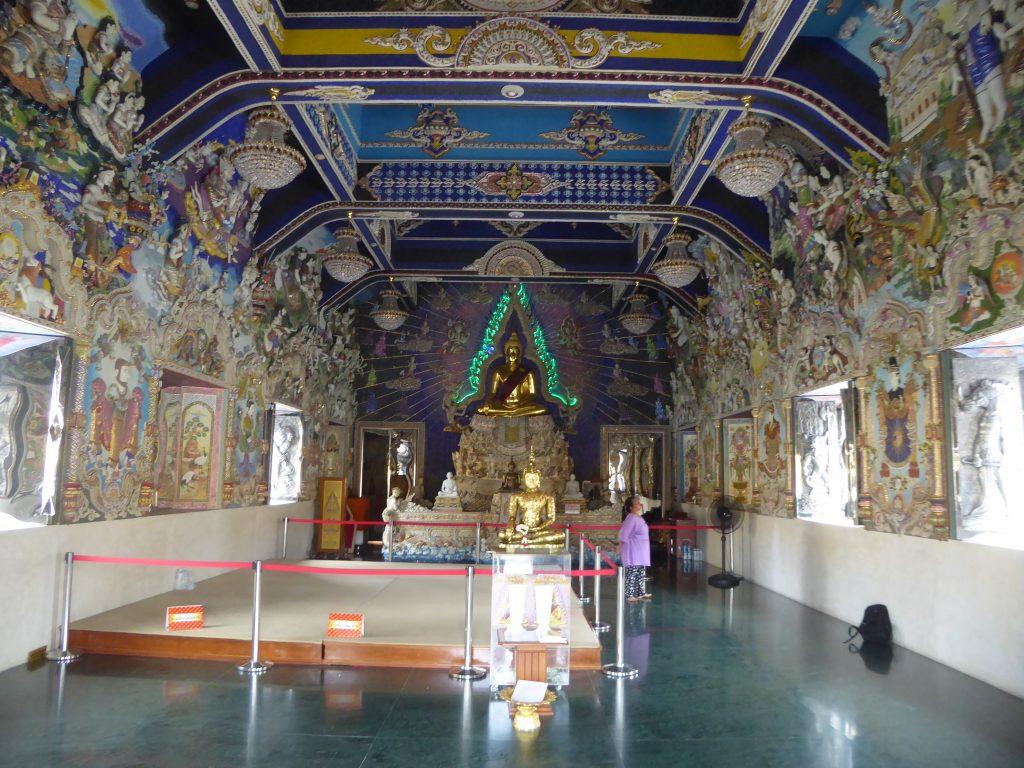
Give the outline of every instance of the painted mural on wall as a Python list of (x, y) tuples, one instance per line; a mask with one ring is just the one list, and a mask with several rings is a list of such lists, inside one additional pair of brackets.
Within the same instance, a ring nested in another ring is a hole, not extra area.
[(724, 438), (725, 442), (724, 486), (726, 497), (731, 504), (746, 505), (752, 502), (755, 467), (754, 462), (753, 421), (749, 419), (730, 419), (725, 422)]
[[(302, 409), (309, 419), (308, 438), (316, 441), (328, 416), (322, 394), (341, 366), (329, 353), (353, 346), (337, 325), (317, 322), (320, 268), (316, 255), (300, 251), (257, 259), (250, 254), (263, 193), (250, 187), (231, 165), (227, 151), (241, 136), (240, 127), (229, 124), (167, 165), (134, 145), (145, 107), (140, 69), (166, 48), (160, 19), (144, 4), (122, 2), (84, 3), (61, 0), (18, 0), (0, 20), (0, 309), (71, 334), (75, 347), (67, 430), (62, 522), (141, 516), (151, 511), (156, 493), (158, 410), (164, 375), (184, 376), (223, 391), (227, 401), (221, 426), (228, 448), (225, 467), (211, 453), (208, 470), (178, 467), (174, 482), (199, 495), (193, 503), (253, 504), (265, 500), (267, 441), (264, 412), (275, 397)], [(309, 444), (303, 469), (305, 493), (315, 484), (320, 449)], [(351, 402), (350, 374), (335, 385), (334, 400)], [(196, 481), (206, 472), (210, 485)]]
[(757, 475), (756, 490), (760, 498), (761, 509), (766, 514), (782, 517), (791, 517), (795, 511), (792, 504), (792, 484), (789, 460), (791, 434), (788, 408), (783, 404), (769, 401), (756, 412), (755, 428), (757, 432)]
[[(856, 378), (864, 407), (857, 442), (866, 476), (861, 478), (860, 518), (874, 529), (941, 538), (948, 536), (940, 383), (933, 351), (1024, 322), (1024, 220), (1021, 216), (1024, 101), (1020, 12), (1006, 3), (959, 3), (943, 0), (896, 11), (887, 5), (832, 4), (812, 16), (807, 30), (843, 29), (839, 37), (877, 71), (888, 110), (893, 144), (886, 158), (854, 153), (850, 170), (823, 156), (798, 157), (784, 182), (766, 197), (771, 225), (772, 260), (733, 256), (697, 240), (689, 250), (710, 275), (710, 294), (701, 300), (706, 317), (685, 327), (686, 343), (676, 350), (673, 377), (676, 424), (684, 427), (806, 392), (832, 382)], [(778, 515), (781, 487), (766, 476), (761, 489), (762, 511)], [(759, 451), (764, 452), (765, 426), (761, 427)]]
[[(446, 459), (458, 446), (458, 434), (483, 399), (465, 395), (474, 356), (479, 354), (486, 329), (499, 304), (504, 286), (495, 283), (421, 284), (412, 314), (397, 331), (384, 331), (367, 315), (377, 303), (377, 290), (364, 291), (354, 302), (355, 313), (344, 317), (345, 329), (336, 338), (350, 334), (359, 343), (350, 358), (337, 352), (331, 358), (340, 361), (342, 369), (351, 371), (358, 396), (355, 406), (358, 417), (378, 421), (426, 421), (429, 445), (438, 447), (428, 453), (426, 477), (442, 478), (451, 468)], [(523, 286), (529, 307), (543, 334), (546, 353), (553, 361), (560, 383), (579, 400), (579, 405), (567, 408), (551, 397), (569, 437), (569, 446), (578, 479), (599, 481), (601, 470), (598, 454), (599, 424), (667, 423), (671, 414), (670, 369), (664, 360), (666, 315), (660, 305), (653, 310), (663, 315), (647, 337), (632, 337), (612, 317), (611, 287), (598, 285), (570, 286)], [(536, 355), (533, 331), (516, 326), (519, 336), (530, 339), (527, 356)]]

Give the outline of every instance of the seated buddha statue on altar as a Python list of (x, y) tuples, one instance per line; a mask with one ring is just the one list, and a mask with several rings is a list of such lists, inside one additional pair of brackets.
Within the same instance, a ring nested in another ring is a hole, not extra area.
[(522, 364), (522, 343), (514, 331), (504, 345), (504, 362), (493, 371), (486, 402), (478, 409), (478, 413), (490, 416), (503, 417), (535, 416), (548, 413), (547, 407), (537, 400), (537, 384), (535, 374)]
[(540, 473), (531, 454), (529, 463), (523, 473), (523, 490), (515, 494), (509, 501), (509, 514), (507, 528), (499, 533), (499, 546), (507, 552), (528, 551), (544, 551), (553, 552), (562, 549), (565, 544), (565, 531), (552, 529), (555, 522), (555, 501), (553, 495), (540, 490)]

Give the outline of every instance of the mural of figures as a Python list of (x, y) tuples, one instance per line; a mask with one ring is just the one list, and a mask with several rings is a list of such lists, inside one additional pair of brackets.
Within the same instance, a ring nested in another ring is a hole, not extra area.
[(757, 446), (757, 486), (761, 498), (762, 510), (767, 514), (778, 516), (789, 516), (786, 492), (791, 490), (787, 457), (789, 449), (788, 442), (789, 438), (786, 414), (774, 401), (768, 401), (759, 411), (755, 427), (758, 431)]
[(700, 488), (700, 471), (697, 433), (686, 432), (680, 437), (681, 451), (681, 477), (680, 496), (682, 503), (694, 503), (697, 499)]
[(144, 341), (151, 330), (145, 321), (132, 315), (128, 295), (122, 294), (115, 303), (108, 303), (96, 314), (97, 326), (89, 357), (83, 406), (86, 417), (86, 455), (83, 487), (86, 505), (82, 510), (67, 510), (64, 516), (72, 519), (95, 519), (100, 516), (125, 517), (137, 514), (141, 485), (150, 480), (153, 449), (146, 429), (155, 405), (158, 370)]
[[(296, 406), (313, 413), (332, 385), (331, 399), (343, 410), (354, 411), (353, 378), (360, 365), (351, 336), (339, 342), (340, 327), (311, 324), (319, 297), (319, 265), (302, 252), (262, 264), (249, 256), (263, 195), (242, 181), (223, 151), (242, 136), (241, 122), (227, 124), (208, 140), (186, 150), (173, 166), (134, 146), (145, 108), (141, 71), (166, 50), (171, 34), (164, 21), (178, 12), (117, 0), (92, 5), (71, 0), (18, 0), (0, 17), (0, 231), (0, 309), (76, 337), (75, 357), (65, 373), (73, 382), (65, 433), (69, 444), (63, 487), (62, 523), (146, 515), (170, 487), (198, 508), (259, 500), (268, 440), (262, 433), (268, 394), (285, 395)], [(173, 457), (190, 465), (169, 485), (157, 456), (157, 437), (165, 423), (157, 417), (165, 366), (199, 375), (223, 390), (236, 387), (243, 393), (230, 414), (218, 410), (211, 437), (224, 443), (223, 424), (231, 423), (231, 459), (203, 448), (209, 417), (194, 422), (190, 436), (199, 453)], [(327, 351), (348, 349), (348, 359), (337, 362)]]
[(725, 491), (727, 500), (731, 503), (745, 505), (752, 501), (752, 493), (754, 468), (753, 421), (749, 419), (730, 419), (725, 421), (725, 444), (726, 460), (724, 468), (725, 472)]
[[(452, 468), (444, 458), (456, 449), (456, 434), (467, 425), (477, 404), (472, 398), (459, 400), (471, 362), (481, 351), (485, 330), (499, 304), (502, 288), (494, 284), (420, 284), (414, 312), (398, 331), (382, 331), (367, 314), (377, 301), (376, 289), (370, 289), (356, 297), (345, 336), (358, 346), (333, 349), (332, 360), (345, 359), (346, 370), (353, 371), (353, 390), (357, 392), (354, 416), (385, 420), (425, 420), (429, 440), (451, 440), (449, 451), (427, 452), (424, 479), (441, 478)], [(650, 334), (657, 361), (646, 359), (647, 338), (639, 341), (625, 332), (611, 315), (611, 287), (553, 285), (523, 289), (544, 336), (545, 349), (555, 364), (560, 381), (567, 383), (580, 402), (560, 413), (561, 424), (580, 436), (570, 442), (577, 477), (597, 483), (604, 476), (598, 449), (600, 423), (668, 423), (671, 414), (670, 369), (665, 359), (667, 312), (659, 306), (660, 318)], [(313, 251), (329, 241), (329, 233), (318, 230), (296, 245)], [(350, 424), (352, 415), (335, 412), (331, 421)], [(436, 488), (427, 487), (427, 496), (436, 495)], [(664, 398), (646, 396), (653, 391)]]
[(934, 522), (931, 517), (928, 478), (932, 471), (930, 454), (921, 448), (922, 438), (929, 422), (928, 403), (931, 385), (920, 364), (913, 360), (906, 360), (900, 365), (893, 356), (887, 363), (876, 368), (867, 397), (867, 411), (868, 433), (880, 448), (873, 454), (865, 484), (871, 499), (871, 519), (864, 523), (876, 530), (931, 535)]

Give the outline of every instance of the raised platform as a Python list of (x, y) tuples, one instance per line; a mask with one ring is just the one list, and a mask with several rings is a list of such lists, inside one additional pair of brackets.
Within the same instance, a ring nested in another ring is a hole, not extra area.
[[(262, 579), (261, 658), (278, 663), (383, 667), (445, 668), (462, 662), (466, 579), (457, 577), (389, 577), (389, 568), (438, 568), (429, 564), (394, 564), (357, 561), (303, 561), (307, 564), (337, 568), (372, 568), (381, 574), (345, 576), (265, 571)], [(200, 581), (192, 591), (172, 591), (72, 623), (69, 641), (73, 649), (91, 653), (186, 659), (240, 661), (249, 657), (251, 621), (252, 572), (243, 569)], [(600, 667), (600, 643), (587, 623), (578, 600), (573, 598), (571, 612), (571, 669), (596, 669)], [(473, 629), (474, 661), (486, 664), (489, 659), (489, 615), (491, 600), (490, 574), (475, 577)], [(170, 632), (163, 627), (166, 607), (187, 604), (204, 604), (207, 625), (201, 630)], [(359, 639), (325, 638), (328, 615), (333, 612), (363, 613), (366, 635)], [(89, 579), (87, 567), (76, 569), (76, 579)]]

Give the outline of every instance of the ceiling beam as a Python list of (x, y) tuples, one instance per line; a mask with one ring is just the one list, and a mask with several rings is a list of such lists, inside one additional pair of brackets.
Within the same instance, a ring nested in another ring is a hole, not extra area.
[(627, 273), (567, 273), (536, 276), (523, 276), (509, 277), (480, 274), (464, 270), (450, 271), (435, 271), (400, 270), (392, 272), (371, 272), (345, 286), (321, 302), (320, 310), (325, 312), (342, 308), (364, 290), (383, 282), (400, 281), (430, 282), (499, 283), (504, 284), (521, 282), (531, 284), (583, 284), (606, 285), (610, 283), (617, 283), (634, 288), (636, 284), (653, 291), (682, 310), (690, 317), (698, 316), (700, 310), (694, 298), (685, 291), (668, 287), (652, 275)]
[(500, 90), (511, 78), (527, 84), (515, 104), (592, 106), (625, 107), (738, 109), (743, 95), (754, 95), (757, 110), (778, 117), (812, 135), (832, 154), (847, 164), (849, 150), (862, 150), (881, 158), (887, 151), (883, 125), (876, 126), (879, 134), (862, 125), (821, 93), (797, 83), (772, 79), (704, 76), (686, 77), (649, 73), (574, 72), (569, 80), (559, 73), (534, 71), (527, 73), (419, 70), (289, 71), (279, 73), (240, 71), (219, 76), (162, 115), (153, 115), (138, 137), (140, 142), (151, 145), (169, 160), (232, 117), (271, 102), (271, 89), (277, 89), (279, 104), (360, 101), (370, 104), (419, 104), (429, 102), (456, 104), (508, 104)]
[(352, 202), (338, 201), (313, 206), (297, 216), (257, 246), (257, 254), (285, 249), (296, 243), (316, 228), (352, 219), (356, 221), (365, 220), (427, 218), (468, 220), (473, 219), (489, 221), (513, 208), (523, 213), (523, 217), (514, 220), (551, 221), (591, 221), (601, 223), (663, 223), (670, 226), (677, 219), (679, 224), (705, 233), (719, 241), (737, 255), (747, 251), (766, 257), (765, 250), (729, 221), (710, 211), (682, 206), (639, 206), (625, 211), (598, 206), (566, 208), (558, 204), (532, 204), (528, 206), (516, 206), (508, 203), (496, 204), (467, 204), (421, 203), (415, 206), (365, 201)]

